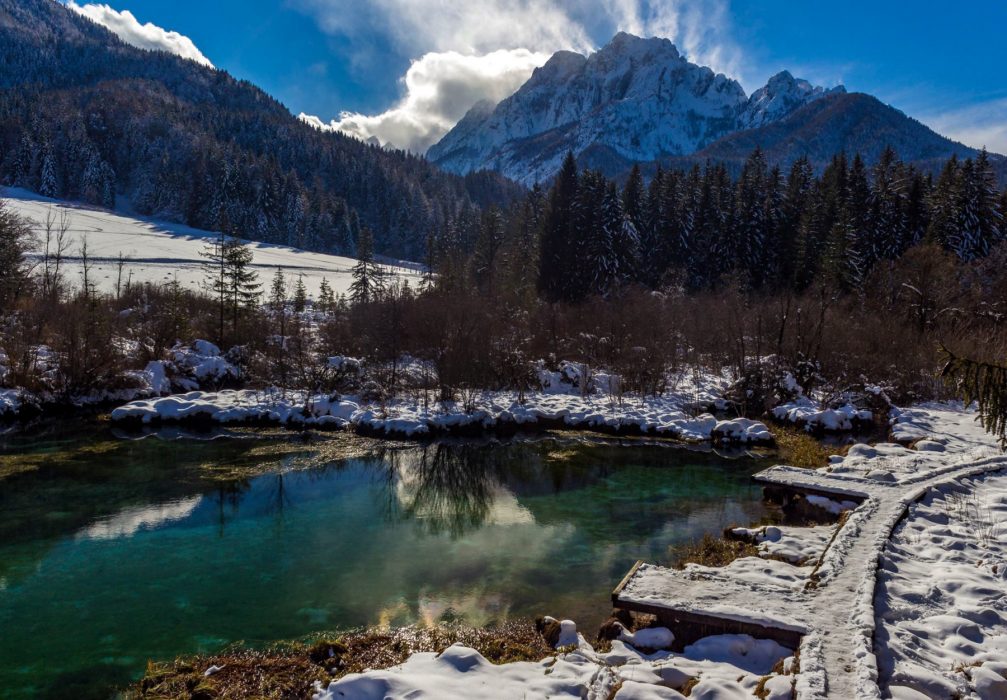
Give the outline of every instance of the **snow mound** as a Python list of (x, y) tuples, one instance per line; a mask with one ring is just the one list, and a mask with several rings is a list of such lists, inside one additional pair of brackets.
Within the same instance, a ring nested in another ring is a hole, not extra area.
[(13, 416), (21, 410), (22, 404), (22, 396), (20, 390), (14, 389), (2, 389), (0, 392), (0, 417), (7, 415)]
[(820, 559), (837, 529), (835, 525), (825, 525), (810, 527), (782, 526), (771, 525), (755, 528), (733, 528), (731, 532), (733, 536), (743, 538), (757, 544), (762, 557), (776, 559), (798, 565), (812, 563)]
[(730, 443), (745, 443), (750, 444), (759, 443), (764, 444), (773, 442), (772, 432), (761, 422), (745, 418), (737, 418), (730, 420), (719, 421), (712, 430), (712, 439)]
[[(511, 700), (515, 698), (607, 700), (614, 698), (637, 700), (680, 698), (687, 684), (699, 680), (691, 689), (691, 698), (751, 697), (760, 682), (770, 690), (769, 698), (790, 698), (794, 684), (793, 652), (769, 640), (758, 640), (746, 635), (719, 635), (703, 638), (679, 654), (661, 651), (646, 655), (620, 640), (613, 640), (611, 652), (599, 653), (582, 640), (579, 649), (537, 662), (516, 662), (495, 666), (473, 649), (457, 644), (440, 653), (415, 653), (404, 663), (391, 669), (352, 674), (323, 687), (317, 686), (312, 700), (471, 700)], [(780, 661), (786, 670), (782, 675), (773, 671)], [(671, 632), (652, 630), (650, 634), (667, 637)]]
[(874, 416), (870, 410), (859, 409), (849, 403), (835, 408), (823, 408), (816, 401), (803, 396), (793, 401), (781, 404), (773, 409), (773, 417), (779, 421), (791, 423), (800, 426), (811, 432), (844, 432), (853, 430), (857, 422), (870, 422)]

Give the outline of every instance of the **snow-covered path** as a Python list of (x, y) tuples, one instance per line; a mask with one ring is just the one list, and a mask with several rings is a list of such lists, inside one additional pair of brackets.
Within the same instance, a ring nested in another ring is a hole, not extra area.
[(993, 442), (971, 419), (975, 414), (953, 407), (931, 405), (900, 416), (892, 433), (916, 432), (919, 441), (915, 450), (892, 444), (856, 448), (824, 470), (812, 471), (777, 466), (757, 476), (762, 483), (846, 499), (860, 500), (814, 570), (795, 573), (782, 567), (730, 566), (720, 570), (692, 566), (678, 572), (658, 567), (641, 567), (618, 593), (616, 603), (668, 608), (669, 613), (680, 610), (786, 630), (803, 628), (801, 674), (797, 684), (799, 698), (880, 698), (874, 643), (875, 618), (874, 601), (879, 560), (893, 530), (905, 514), (907, 507), (933, 488), (970, 476), (1007, 469), (1007, 458), (996, 451)]
[(819, 631), (828, 697), (881, 698), (873, 640), (875, 627), (874, 597), (879, 559), (893, 529), (905, 513), (907, 507), (930, 489), (964, 477), (1007, 469), (1007, 457), (997, 456), (960, 466), (931, 477), (874, 491), (858, 510), (857, 536), (841, 538), (848, 548), (842, 555), (842, 566), (831, 580), (826, 581), (810, 592), (809, 604), (818, 614), (814, 625)]
[(990, 699), (1007, 697), (1007, 499), (1007, 470), (1000, 472), (953, 480), (928, 491), (920, 501), (911, 505), (905, 518), (898, 524), (883, 553), (874, 604), (877, 623), (875, 636), (882, 693), (904, 700), (921, 697)]

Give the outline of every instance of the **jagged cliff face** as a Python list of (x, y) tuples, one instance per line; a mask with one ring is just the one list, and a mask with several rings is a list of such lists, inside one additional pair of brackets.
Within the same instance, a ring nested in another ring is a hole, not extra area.
[(619, 160), (647, 162), (661, 157), (690, 154), (731, 132), (765, 125), (830, 92), (782, 72), (749, 98), (738, 82), (686, 60), (669, 40), (657, 38), (643, 39), (621, 32), (606, 46), (588, 58), (572, 52), (558, 52), (514, 94), (494, 107), (481, 102), (427, 154), (431, 161), (452, 172), (465, 173), (481, 169), (493, 169), (526, 184), (545, 180), (555, 173), (568, 149), (577, 154), (601, 148)]

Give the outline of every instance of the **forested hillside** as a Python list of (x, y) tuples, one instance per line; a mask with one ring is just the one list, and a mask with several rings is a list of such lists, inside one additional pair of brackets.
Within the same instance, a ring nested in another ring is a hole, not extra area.
[(200, 228), (219, 230), (252, 239), (335, 253), (353, 253), (361, 227), (372, 228), (379, 253), (401, 257), (419, 257), (429, 232), (450, 219), (477, 216), (480, 205), (507, 202), (521, 190), (497, 175), (476, 174), (465, 178), (441, 173), (421, 158), (368, 145), (338, 134), (322, 133), (300, 122), (281, 104), (247, 82), (166, 53), (142, 51), (124, 44), (115, 35), (52, 0), (0, 0), (0, 182), (31, 189), (44, 195), (112, 206), (117, 195), (126, 195), (137, 212), (167, 218)]

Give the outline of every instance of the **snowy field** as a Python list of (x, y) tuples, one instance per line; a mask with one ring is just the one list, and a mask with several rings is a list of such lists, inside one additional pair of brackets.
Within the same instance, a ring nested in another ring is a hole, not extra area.
[[(39, 236), (50, 213), (57, 222), (63, 212), (68, 217), (70, 245), (67, 254), (67, 277), (72, 283), (80, 284), (82, 266), (80, 256), (81, 244), (86, 238), (89, 256), (94, 260), (92, 274), (101, 291), (114, 292), (118, 277), (117, 262), (120, 254), (126, 258), (122, 274), (122, 283), (166, 283), (176, 278), (186, 288), (199, 288), (204, 279), (200, 251), (217, 234), (176, 224), (48, 199), (22, 189), (6, 189), (1, 193), (10, 208), (30, 221)], [(252, 242), (253, 262), (265, 290), (277, 267), (282, 267), (290, 287), (301, 274), (309, 294), (316, 297), (323, 278), (327, 279), (336, 294), (346, 293), (351, 283), (351, 270), (356, 261), (351, 258), (305, 251), (283, 246)], [(416, 286), (420, 278), (418, 268), (388, 267), (388, 271)]]

